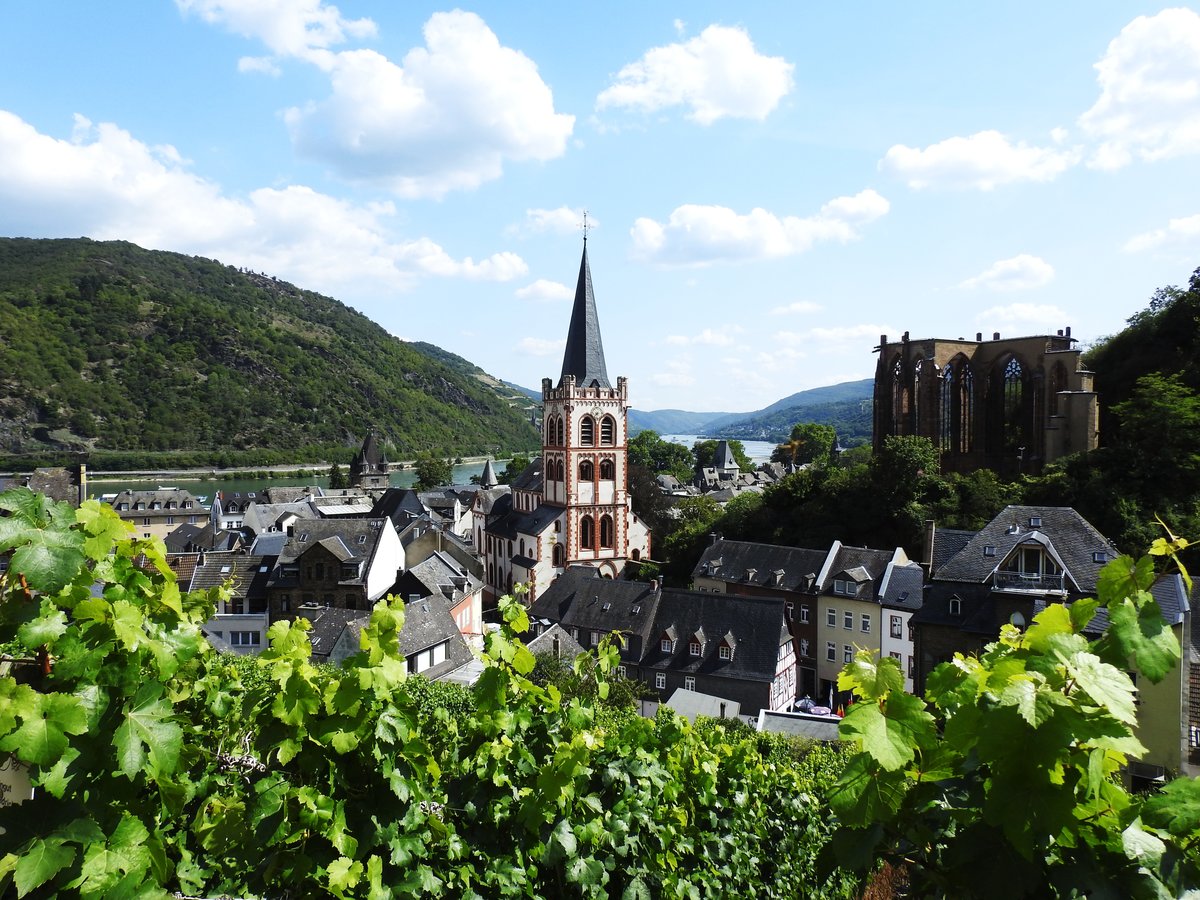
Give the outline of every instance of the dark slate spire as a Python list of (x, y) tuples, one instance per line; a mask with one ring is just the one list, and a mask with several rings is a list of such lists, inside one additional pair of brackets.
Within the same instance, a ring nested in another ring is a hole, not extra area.
[(481, 487), (487, 489), (495, 487), (499, 484), (498, 479), (494, 471), (490, 457), (485, 463), (485, 466), (481, 475), (480, 484)]
[(585, 234), (583, 253), (559, 386), (566, 375), (574, 375), (578, 386), (611, 388), (607, 374), (588, 260)]

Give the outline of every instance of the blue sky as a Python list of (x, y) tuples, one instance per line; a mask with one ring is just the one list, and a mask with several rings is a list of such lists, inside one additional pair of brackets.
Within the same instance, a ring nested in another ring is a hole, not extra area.
[(1184, 283), (1200, 261), (1200, 19), (1198, 8), (1126, 3), (885, 4), (741, 3), (480, 4), (461, 9), (423, 3), (215, 0), (99, 4), (63, 0), (7, 5), (0, 34), (0, 235), (126, 240), (267, 272), (354, 305), (399, 338), (430, 341), (474, 361), (492, 374), (533, 387), (558, 374), (579, 258), (582, 210), (595, 225), (588, 243), (610, 375), (627, 375), (636, 407), (728, 411), (754, 410), (795, 391), (872, 375), (879, 335), (925, 337), (1041, 334), (1069, 326), (1084, 343), (1114, 332), (1162, 285)]

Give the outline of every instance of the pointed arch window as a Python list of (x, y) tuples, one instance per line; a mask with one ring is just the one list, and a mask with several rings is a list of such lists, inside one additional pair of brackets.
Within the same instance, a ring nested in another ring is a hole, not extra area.
[(943, 372), (940, 396), (939, 441), (940, 449), (944, 452), (957, 452), (956, 440), (956, 419), (954, 415), (956, 378), (954, 369), (951, 365), (947, 365)]
[(613, 548), (614, 536), (613, 520), (611, 516), (607, 515), (603, 515), (600, 519), (600, 546), (603, 548)]
[(927, 379), (927, 367), (923, 359), (918, 359), (914, 368), (914, 378), (912, 394), (912, 416), (913, 422), (912, 433), (919, 435), (923, 434), (921, 418), (923, 403), (922, 393)]
[(563, 546), (560, 544), (555, 544), (552, 551), (552, 564), (556, 567), (562, 567), (564, 563), (564, 555)]
[(616, 426), (615, 419), (609, 415), (602, 417), (600, 429), (601, 444), (605, 446), (611, 446), (615, 444), (615, 438)]
[(556, 417), (555, 434), (555, 443), (559, 446), (563, 446), (565, 442), (564, 439), (564, 419), (561, 415)]
[(594, 481), (594, 463), (590, 460), (582, 460), (579, 464), (579, 479), (582, 481)]
[(594, 549), (595, 543), (595, 525), (593, 517), (584, 515), (580, 521), (580, 546), (585, 549)]
[(1014, 356), (1008, 360), (1004, 368), (1002, 378), (1002, 403), (1003, 443), (1006, 450), (1015, 450), (1023, 443), (1022, 417), (1024, 394), (1024, 370), (1019, 360)]
[(550, 416), (545, 420), (544, 438), (546, 445), (553, 445), (555, 436), (556, 424), (556, 417)]
[(605, 459), (600, 462), (599, 471), (601, 480), (615, 480), (615, 463), (611, 460)]
[(905, 434), (907, 430), (905, 426), (909, 411), (909, 392), (904, 380), (904, 371), (901, 359), (897, 357), (892, 367), (892, 412), (891, 433), (897, 435)]
[(959, 402), (956, 412), (957, 426), (957, 447), (959, 452), (964, 453), (971, 452), (974, 448), (975, 401), (974, 374), (969, 365), (964, 364), (957, 369), (960, 374), (958, 392)]
[(590, 447), (595, 445), (595, 421), (592, 416), (588, 415), (583, 417), (580, 424), (580, 442), (581, 446)]

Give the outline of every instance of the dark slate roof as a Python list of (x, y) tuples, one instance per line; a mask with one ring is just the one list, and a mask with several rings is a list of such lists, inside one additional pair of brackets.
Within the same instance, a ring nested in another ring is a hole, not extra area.
[(968, 530), (936, 528), (934, 532), (934, 545), (932, 559), (932, 571), (936, 572), (957, 553), (965, 547), (978, 532)]
[(322, 489), (317, 485), (303, 486), (270, 485), (264, 488), (261, 493), (265, 502), (271, 504), (279, 504), (299, 502), (309, 497), (318, 497), (323, 495)]
[(554, 624), (527, 643), (527, 649), (534, 654), (555, 652), (555, 639), (557, 638), (558, 655), (561, 657), (574, 658), (585, 651), (579, 643), (565, 630), (559, 624)]
[(630, 633), (631, 638), (622, 651), (622, 656), (635, 662), (642, 657), (644, 646), (654, 626), (654, 620), (660, 594), (651, 584), (600, 578), (597, 569), (584, 566), (572, 566), (552, 582), (550, 586), (536, 598), (529, 612), (530, 618), (538, 618), (561, 624), (568, 629), (572, 627), (594, 631), (617, 631)]
[(485, 515), (494, 514), (500, 514), (508, 509), (511, 504), (511, 488), (508, 484), (478, 491), (475, 498), (476, 509)]
[(883, 587), (882, 605), (888, 608), (912, 611), (919, 610), (923, 603), (924, 572), (918, 564), (910, 563), (903, 565), (892, 565), (887, 573)]
[(530, 512), (512, 509), (488, 524), (486, 528), (487, 533), (509, 540), (516, 539), (519, 535), (536, 536), (540, 534), (553, 524), (564, 512), (561, 508), (543, 505)]
[(387, 465), (387, 460), (373, 433), (368, 433), (360, 450), (353, 460), (351, 466), (352, 471), (356, 470), (360, 474), (367, 472), (376, 472)]
[(559, 385), (566, 376), (573, 375), (577, 386), (611, 388), (607, 374), (595, 302), (585, 239), (572, 315), (570, 322)]
[[(933, 625), (950, 627), (974, 634), (997, 636), (1001, 623), (995, 622), (995, 605), (991, 600), (990, 587), (985, 584), (965, 582), (967, 583), (931, 582), (925, 589), (922, 607), (913, 614), (912, 623), (919, 625)], [(950, 614), (950, 601), (954, 598), (961, 600), (961, 613), (956, 615)]]
[[(860, 584), (869, 580), (871, 584), (871, 598), (879, 600), (878, 594), (888, 564), (892, 561), (895, 551), (878, 550), (836, 545), (836, 554), (830, 566), (824, 583), (818, 586), (819, 590), (826, 591), (831, 590), (835, 579), (844, 574)], [(858, 599), (868, 599), (865, 594)]]
[(368, 621), (370, 616), (369, 611), (329, 607), (310, 607), (300, 609), (297, 615), (301, 618), (306, 618), (313, 624), (308, 634), (312, 649), (312, 656), (315, 661), (326, 662), (340, 635), (347, 625), (357, 620)]
[(480, 486), (485, 489), (495, 487), (499, 483), (498, 478), (494, 470), (491, 459), (486, 460), (480, 479)]
[[(1061, 507), (1008, 506), (949, 560), (933, 573), (934, 581), (984, 582), (1001, 566), (1018, 545), (1032, 541), (1052, 549), (1062, 562), (1076, 593), (1094, 594), (1098, 573), (1105, 563), (1119, 555), (1115, 547), (1072, 508)], [(1102, 561), (1094, 561), (1093, 554), (1102, 551), (1107, 557)], [(985, 555), (985, 547), (995, 547), (995, 555)], [(1034, 518), (1041, 518), (1040, 526), (1030, 525)]]
[(450, 600), (452, 604), (460, 602), (464, 597), (477, 592), (482, 589), (482, 581), (469, 573), (460, 563), (447, 553), (439, 551), (405, 571), (397, 581), (394, 593), (405, 599), (412, 594), (420, 594), (423, 598), (437, 593)]
[(183, 524), (175, 528), (164, 540), (168, 550), (176, 552), (187, 552), (201, 550), (225, 551), (235, 549), (241, 542), (241, 532), (226, 530), (214, 530), (210, 521), (202, 525)]
[(245, 512), (243, 519), (243, 527), (256, 535), (279, 529), (278, 524), (285, 516), (293, 515), (303, 520), (317, 520), (317, 514), (307, 502), (298, 501), (278, 504), (251, 503)]
[[(665, 590), (661, 593), (655, 625), (641, 663), (643, 667), (695, 673), (769, 683), (775, 678), (780, 645), (792, 640), (784, 618), (784, 599), (772, 597), (755, 597), (697, 591)], [(720, 660), (719, 647), (728, 633), (737, 640), (732, 660)], [(673, 627), (679, 636), (673, 653), (663, 652), (659, 637)], [(702, 630), (706, 638), (701, 657), (691, 657), (689, 647), (692, 637)]]
[(232, 578), (234, 596), (250, 599), (266, 598), (266, 588), (271, 569), (268, 561), (261, 557), (234, 553), (211, 552), (200, 554), (192, 574), (189, 590), (201, 590), (220, 585)]
[(288, 537), (285, 532), (269, 532), (257, 536), (250, 548), (250, 554), (268, 557), (278, 557), (287, 541)]
[(543, 460), (540, 456), (533, 459), (528, 466), (511, 484), (512, 490), (531, 491), (541, 493), (543, 485)]
[(735, 457), (727, 440), (719, 440), (716, 446), (713, 459), (713, 467), (719, 470), (724, 469), (740, 469)]
[[(692, 577), (708, 577), (731, 583), (746, 583), (794, 592), (810, 591), (824, 564), (828, 551), (721, 539), (708, 545), (692, 572)], [(749, 570), (754, 570), (753, 579), (748, 576)]]
[(410, 604), (405, 604), (405, 621), (400, 637), (400, 651), (408, 656), (428, 648), (446, 639), (450, 641), (446, 663), (422, 673), (429, 678), (436, 678), (441, 674), (465, 664), (473, 658), (451, 614), (451, 604), (439, 593)]

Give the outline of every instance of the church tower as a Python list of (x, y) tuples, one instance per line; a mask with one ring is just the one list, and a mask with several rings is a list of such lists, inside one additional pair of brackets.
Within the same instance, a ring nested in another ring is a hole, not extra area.
[(564, 509), (562, 533), (556, 535), (555, 566), (583, 564), (595, 566), (610, 577), (620, 572), (627, 558), (640, 559), (649, 553), (647, 529), (631, 514), (627, 478), (627, 382), (620, 376), (613, 387), (607, 373), (589, 265), (586, 235), (560, 379), (555, 386), (549, 378), (543, 379), (543, 504)]

